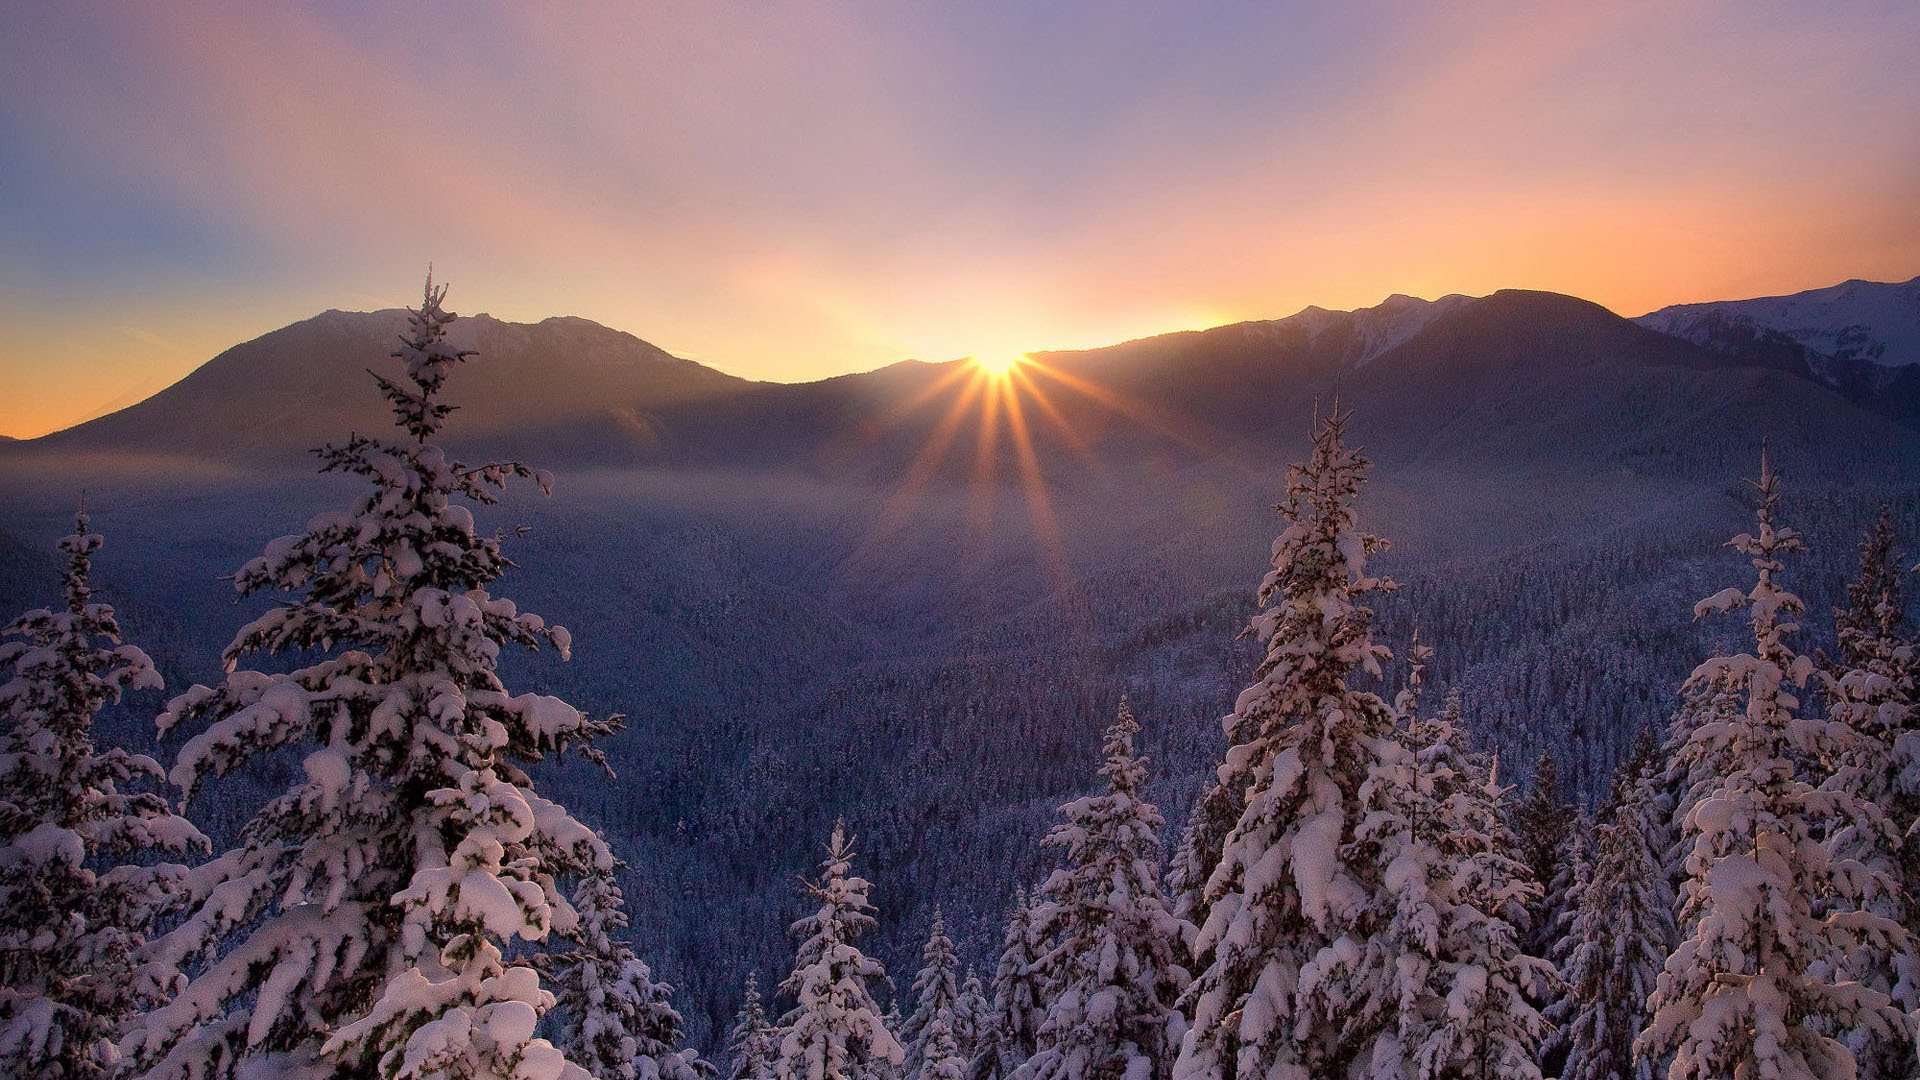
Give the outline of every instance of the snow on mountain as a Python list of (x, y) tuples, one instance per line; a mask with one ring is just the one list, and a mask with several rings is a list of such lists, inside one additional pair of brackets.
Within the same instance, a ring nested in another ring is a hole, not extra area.
[(1339, 358), (1342, 367), (1358, 368), (1411, 339), (1435, 320), (1473, 299), (1460, 294), (1450, 294), (1432, 301), (1395, 293), (1374, 307), (1341, 312), (1312, 305), (1291, 316), (1266, 322), (1245, 324), (1251, 336), (1294, 328), (1305, 329), (1309, 346), (1318, 345), (1328, 335), (1340, 335)]
[(1669, 306), (1636, 319), (1641, 325), (1723, 351), (1740, 342), (1778, 334), (1832, 361), (1864, 361), (1891, 368), (1920, 364), (1920, 276), (1900, 284), (1857, 280), (1789, 295)]

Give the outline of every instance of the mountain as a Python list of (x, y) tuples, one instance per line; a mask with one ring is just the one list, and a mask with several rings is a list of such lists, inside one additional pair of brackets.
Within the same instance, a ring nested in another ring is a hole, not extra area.
[[(391, 422), (381, 398), (367, 393), (367, 371), (395, 375), (399, 364), (389, 356), (405, 327), (406, 312), (396, 309), (368, 313), (329, 311), (228, 349), (165, 390), (133, 406), (31, 442), (46, 450), (199, 457), (259, 464), (301, 459), (304, 451), (352, 430), (367, 430)], [(502, 322), (484, 314), (458, 320), (449, 332), (454, 344), (487, 358), (461, 374), (460, 429), (465, 439), (517, 446), (527, 433), (595, 416), (626, 438), (645, 441), (654, 409), (737, 391), (749, 384), (583, 318), (552, 318), (533, 325)]]
[[(1036, 357), (1010, 381), (993, 381), (958, 363), (913, 363), (801, 385), (745, 383), (579, 319), (516, 325), (476, 316), (453, 325), (480, 354), (450, 379), (451, 433), (473, 458), (515, 453), (558, 474), (551, 499), (523, 493), (478, 513), (518, 564), (496, 591), (574, 631), (574, 661), (513, 657), (510, 681), (633, 719), (606, 747), (620, 782), (567, 766), (550, 774), (558, 797), (608, 833), (627, 862), (641, 952), (675, 985), (700, 1037), (722, 1029), (746, 971), (774, 980), (791, 957), (792, 884), (837, 816), (857, 832), (882, 919), (876, 950), (897, 973), (908, 970), (937, 904), (968, 961), (988, 966), (1006, 894), (1046, 871), (1039, 837), (1092, 771), (1100, 733), (1124, 693), (1142, 720), (1155, 797), (1176, 829), (1220, 746), (1219, 721), (1252, 671), (1244, 628), (1276, 527), (1272, 509), (1318, 409), (1346, 408), (1375, 468), (1359, 506), (1364, 524), (1393, 541), (1376, 565), (1401, 585), (1377, 604), (1383, 641), (1432, 643), (1434, 692), (1462, 691), (1471, 726), (1516, 781), (1548, 749), (1584, 799), (1597, 799), (1636, 730), (1666, 721), (1685, 672), (1722, 643), (1723, 628), (1693, 622), (1692, 602), (1749, 574), (1721, 544), (1750, 521), (1739, 478), (1753, 474), (1763, 438), (1788, 476), (1787, 516), (1810, 546), (1787, 573), (1809, 604), (1807, 648), (1817, 647), (1864, 526), (1887, 504), (1909, 538), (1920, 534), (1920, 433), (1799, 365), (1763, 363), (1550, 292), (1510, 291), (1295, 315)], [(304, 448), (387, 420), (365, 367), (384, 370), (400, 315), (331, 312), (234, 348), (149, 401), (69, 431), (0, 448), (0, 598), (47, 596), (49, 545), (68, 525), (79, 488), (108, 543), (98, 565), (134, 639), (152, 646), (175, 690), (218, 673), (218, 650), (263, 600), (236, 601), (223, 575), (352, 490), (341, 478), (314, 475)], [(194, 804), (216, 832), (273, 789), (277, 777), (236, 776)], [(158, 703), (147, 695), (111, 730), (142, 733)]]
[(1856, 280), (1791, 295), (1671, 306), (1639, 317), (1636, 323), (1692, 342), (1740, 363), (1777, 368), (1810, 378), (1909, 426), (1920, 427), (1920, 281), (1920, 277), (1898, 284)]
[(1855, 279), (1833, 286), (1789, 295), (1670, 306), (1637, 318), (1641, 325), (1713, 347), (1729, 347), (1743, 339), (1787, 339), (1818, 355), (1841, 361), (1860, 361), (1891, 368), (1920, 364), (1920, 276), (1902, 283), (1871, 282)]

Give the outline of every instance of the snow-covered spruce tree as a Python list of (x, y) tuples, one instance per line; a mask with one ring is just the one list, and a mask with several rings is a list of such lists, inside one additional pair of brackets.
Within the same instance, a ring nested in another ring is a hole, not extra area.
[[(1169, 866), (1168, 893), (1174, 914), (1182, 923), (1185, 935), (1182, 944), (1185, 964), (1191, 965), (1198, 927), (1204, 925), (1210, 912), (1207, 886), (1213, 870), (1218, 866), (1225, 843), (1244, 813), (1246, 792), (1252, 779), (1245, 771), (1245, 762), (1230, 754), (1216, 769), (1191, 811)], [(1230, 716), (1223, 719), (1223, 726), (1232, 727), (1236, 719)]]
[(1550, 752), (1543, 752), (1537, 762), (1526, 795), (1513, 807), (1513, 828), (1520, 841), (1522, 858), (1533, 881), (1540, 887), (1531, 911), (1526, 946), (1533, 955), (1548, 959), (1559, 934), (1558, 917), (1566, 908), (1566, 898), (1553, 890), (1556, 880), (1561, 878), (1573, 808), (1567, 803), (1559, 783), (1557, 762)]
[(1383, 808), (1372, 800), (1394, 787), (1377, 779), (1406, 767), (1407, 753), (1395, 739), (1393, 711), (1383, 699), (1348, 685), (1359, 670), (1377, 678), (1389, 651), (1372, 640), (1373, 617), (1364, 600), (1392, 586), (1366, 572), (1366, 558), (1385, 544), (1356, 528), (1353, 505), (1369, 464), (1343, 443), (1346, 416), (1337, 411), (1317, 427), (1308, 463), (1291, 468), (1281, 513), (1288, 524), (1273, 548), (1273, 568), (1262, 583), (1252, 631), (1267, 647), (1254, 684), (1241, 694), (1226, 725), (1230, 746), (1221, 774), (1251, 777), (1244, 808), (1207, 880), (1207, 917), (1196, 933), (1194, 962), (1201, 967), (1183, 1002), (1192, 1022), (1173, 1073), (1178, 1080), (1307, 1080), (1403, 1066), (1392, 956), (1368, 950), (1369, 940), (1388, 914), (1378, 855), (1356, 842), (1356, 829)]
[(598, 1080), (700, 1080), (716, 1071), (693, 1050), (682, 1047), (684, 1028), (682, 1017), (670, 1004), (671, 987), (653, 980), (650, 969), (619, 936), (630, 923), (613, 873), (618, 864), (609, 857), (607, 866), (582, 875), (572, 898), (579, 919), (565, 949), (534, 958), (541, 973), (552, 980), (559, 1009), (558, 1043), (571, 1061), (588, 1070)]
[[(170, 703), (160, 728), (198, 727), (169, 775), (191, 797), (208, 779), (269, 755), (304, 750), (304, 779), (262, 808), (241, 832), (239, 846), (189, 874), (185, 922), (155, 943), (157, 957), (194, 976), (170, 1002), (138, 1018), (121, 1044), (147, 1077), (223, 1078), (241, 1070), (287, 1075), (556, 1077), (585, 1075), (533, 1029), (553, 1002), (527, 952), (556, 933), (576, 934), (579, 920), (557, 880), (611, 869), (611, 857), (593, 831), (535, 792), (523, 767), (618, 729), (618, 719), (590, 719), (557, 697), (508, 693), (495, 671), (503, 647), (550, 645), (566, 656), (569, 635), (486, 591), (508, 566), (498, 537), (480, 533), (465, 503), (490, 504), (514, 477), (546, 478), (517, 463), (460, 464), (435, 441), (452, 407), (440, 397), (451, 370), (470, 356), (447, 343), (444, 293), (430, 281), (398, 353), (403, 376), (377, 379), (403, 434), (385, 439), (357, 435), (319, 450), (324, 470), (362, 477), (371, 489), (347, 511), (321, 514), (302, 533), (273, 541), (234, 580), (241, 594), (280, 594), (280, 603), (241, 630), (224, 654), (229, 673), (218, 687), (196, 686)], [(244, 657), (291, 653), (307, 663), (284, 675), (241, 668)]]
[(953, 1013), (948, 1012), (935, 1015), (924, 1029), (920, 1047), (921, 1053), (917, 1074), (923, 1080), (966, 1080), (968, 1065), (953, 1027)]
[(793, 924), (791, 931), (800, 941), (795, 968), (779, 989), (796, 1003), (781, 1021), (782, 1042), (776, 1068), (777, 1080), (861, 1080), (876, 1064), (901, 1065), (905, 1053), (889, 1030), (867, 984), (887, 978), (881, 963), (861, 953), (855, 942), (874, 925), (873, 909), (868, 900), (869, 881), (851, 874), (852, 845), (841, 824), (835, 824), (820, 880), (807, 886), (808, 895), (818, 904), (816, 911)]
[(199, 850), (207, 841), (159, 796), (136, 787), (165, 778), (158, 764), (147, 756), (96, 746), (91, 729), (98, 711), (128, 690), (159, 689), (162, 682), (145, 652), (123, 641), (114, 610), (92, 598), (90, 561), (103, 542), (82, 511), (58, 548), (66, 557), (63, 609), (30, 610), (0, 629), (0, 667), (10, 675), (0, 687), (0, 1073), (10, 1077), (86, 1077), (106, 1074), (116, 1058), (110, 1037), (119, 1021), (172, 989), (166, 982), (136, 976), (139, 952), (155, 914), (170, 903), (185, 869), (177, 864), (112, 865), (127, 856)]
[(1646, 1006), (1675, 937), (1671, 897), (1661, 862), (1640, 828), (1645, 788), (1627, 784), (1608, 821), (1601, 826), (1591, 866), (1574, 899), (1571, 948), (1561, 970), (1568, 987), (1561, 1036), (1566, 1052), (1563, 1080), (1655, 1080), (1659, 1061), (1633, 1053), (1633, 1038), (1646, 1024)]
[(1892, 884), (1870, 866), (1829, 852), (1819, 841), (1822, 833), (1877, 826), (1878, 810), (1836, 784), (1814, 787), (1803, 778), (1828, 746), (1851, 737), (1843, 722), (1818, 722), (1803, 715), (1795, 691), (1812, 675), (1812, 661), (1794, 652), (1789, 641), (1803, 604), (1777, 582), (1784, 556), (1802, 547), (1795, 531), (1776, 525), (1780, 486), (1763, 453), (1755, 533), (1736, 536), (1729, 545), (1750, 558), (1758, 579), (1750, 591), (1728, 588), (1696, 605), (1695, 616), (1747, 608), (1755, 651), (1710, 659), (1695, 670), (1691, 685), (1720, 683), (1738, 689), (1741, 707), (1725, 718), (1696, 726), (1680, 751), (1683, 765), (1707, 790), (1694, 792), (1685, 825), (1688, 876), (1683, 904), (1684, 938), (1667, 959), (1649, 1006), (1650, 1022), (1635, 1044), (1638, 1055), (1674, 1054), (1668, 1076), (1680, 1080), (1752, 1076), (1813, 1080), (1856, 1076), (1855, 1055), (1833, 1035), (1863, 1028), (1881, 1037), (1912, 1037), (1906, 1016), (1870, 985), (1836, 979), (1831, 973), (1856, 949), (1902, 946), (1905, 933), (1896, 922), (1860, 908), (1862, 900)]
[[(1914, 643), (1903, 630), (1904, 617), (1891, 516), (1884, 511), (1862, 545), (1859, 575), (1847, 588), (1848, 606), (1835, 612), (1839, 653), (1820, 675), (1829, 715), (1848, 724), (1854, 738), (1825, 756), (1833, 775), (1830, 783), (1879, 808), (1885, 816), (1876, 830), (1854, 826), (1840, 829), (1826, 839), (1837, 857), (1860, 860), (1893, 880), (1897, 887), (1866, 899), (1865, 908), (1899, 922), (1909, 932), (1908, 946), (1887, 957), (1870, 948), (1848, 958), (1841, 971), (1884, 991), (1909, 1014), (1920, 1006), (1920, 958), (1912, 951), (1920, 920), (1914, 897), (1920, 896), (1920, 841), (1912, 833), (1920, 814), (1920, 716), (1915, 710), (1916, 672)], [(1850, 1040), (1865, 1078), (1906, 1077), (1920, 1070), (1913, 1045), (1906, 1039), (1885, 1040), (1857, 1031)]]
[(1050, 996), (1035, 1055), (1013, 1073), (1015, 1080), (1161, 1080), (1168, 1076), (1184, 1023), (1174, 1005), (1190, 978), (1177, 961), (1181, 931), (1160, 890), (1162, 817), (1155, 806), (1141, 797), (1147, 767), (1132, 745), (1139, 726), (1123, 699), (1116, 722), (1105, 733), (1101, 770), (1108, 790), (1067, 803), (1061, 810), (1064, 819), (1043, 842), (1064, 852), (1065, 864), (1045, 882), (1038, 914), (1050, 948), (1039, 960)]
[[(1573, 928), (1581, 893), (1588, 881), (1591, 868), (1591, 840), (1595, 826), (1582, 811), (1569, 805), (1566, 809), (1568, 820), (1562, 836), (1553, 879), (1539, 891), (1547, 898), (1529, 918), (1539, 918), (1550, 924), (1552, 930), (1531, 935), (1541, 944), (1539, 952), (1528, 951), (1548, 961), (1555, 972), (1565, 971), (1576, 945)], [(1566, 1052), (1567, 1021), (1574, 1007), (1566, 981), (1557, 978), (1548, 982), (1535, 1000), (1552, 1027), (1542, 1047), (1541, 1062), (1548, 1074), (1557, 1074), (1563, 1069)]]
[(730, 1066), (727, 1080), (773, 1080), (780, 1049), (780, 1033), (769, 1021), (764, 1011), (755, 974), (749, 972), (742, 1005), (728, 1034), (727, 1049)]
[(954, 1031), (962, 1056), (968, 1061), (970, 1075), (972, 1064), (990, 1043), (988, 1036), (992, 1023), (992, 1007), (986, 997), (984, 987), (973, 967), (969, 964), (963, 979), (955, 1012)]
[(923, 965), (913, 981), (915, 1009), (907, 1018), (897, 1036), (905, 1048), (904, 1075), (909, 1080), (918, 1080), (927, 1049), (927, 1041), (931, 1026), (937, 1020), (942, 1020), (945, 1037), (954, 1044), (950, 1053), (958, 1054), (957, 1037), (954, 1030), (955, 1016), (959, 1001), (959, 988), (956, 972), (957, 962), (952, 941), (946, 935), (941, 911), (936, 907), (931, 929), (922, 951)]
[[(1548, 1026), (1530, 1000), (1555, 981), (1549, 964), (1524, 952), (1521, 940), (1529, 905), (1538, 892), (1518, 854), (1518, 843), (1506, 824), (1505, 789), (1497, 783), (1492, 761), (1468, 749), (1458, 694), (1450, 694), (1438, 718), (1417, 713), (1421, 650), (1416, 656), (1408, 691), (1399, 696), (1412, 763), (1396, 797), (1400, 813), (1382, 813), (1359, 831), (1365, 837), (1381, 826), (1380, 847), (1388, 859), (1384, 882), (1394, 898), (1393, 914), (1370, 948), (1385, 948), (1398, 957), (1395, 973), (1399, 981), (1399, 1039), (1411, 1049), (1415, 1069), (1405, 1075), (1432, 1078), (1538, 1078), (1536, 1060)], [(1388, 1076), (1400, 1063), (1386, 1062)]]
[(981, 1034), (981, 1046), (973, 1061), (972, 1080), (993, 1080), (1008, 1077), (1037, 1052), (1039, 1027), (1044, 1020), (1049, 995), (1040, 961), (1045, 951), (1041, 927), (1034, 916), (1034, 904), (1022, 887), (1013, 899), (994, 978), (989, 1027)]

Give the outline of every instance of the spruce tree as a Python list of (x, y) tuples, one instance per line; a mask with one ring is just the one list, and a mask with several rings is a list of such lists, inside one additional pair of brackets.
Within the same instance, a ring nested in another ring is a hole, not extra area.
[(955, 1011), (954, 1032), (962, 1055), (968, 1063), (969, 1075), (977, 1058), (991, 1043), (989, 1036), (992, 1023), (992, 1008), (986, 997), (983, 984), (970, 964), (966, 970)]
[(1041, 928), (1034, 917), (1033, 905), (1024, 888), (1017, 890), (1012, 904), (994, 977), (989, 1029), (983, 1033), (981, 1049), (975, 1055), (972, 1073), (974, 1080), (991, 1080), (1008, 1077), (1038, 1051), (1038, 1031), (1044, 1019), (1049, 996), (1040, 962), (1044, 951)]
[[(1555, 981), (1549, 964), (1525, 953), (1521, 939), (1529, 904), (1539, 892), (1518, 856), (1518, 842), (1506, 826), (1505, 789), (1497, 783), (1492, 762), (1468, 748), (1458, 694), (1450, 695), (1438, 718), (1417, 713), (1420, 668), (1426, 650), (1417, 652), (1408, 690), (1398, 699), (1413, 760), (1397, 796), (1401, 812), (1375, 817), (1396, 835), (1382, 838), (1386, 882), (1394, 897), (1393, 914), (1379, 940), (1396, 956), (1400, 1007), (1397, 1029), (1414, 1062), (1413, 1077), (1538, 1080), (1537, 1058), (1548, 1026), (1531, 1001)], [(1389, 1073), (1399, 1065), (1396, 1059), (1381, 1061)]]
[(897, 1035), (905, 1049), (904, 1076), (909, 1080), (919, 1080), (930, 1026), (937, 1020), (942, 1020), (946, 1036), (955, 1043), (951, 1053), (959, 1053), (955, 1024), (960, 992), (956, 972), (957, 963), (951, 939), (947, 937), (941, 912), (936, 906), (931, 930), (922, 950), (923, 965), (912, 982), (915, 1008)]
[[(1835, 612), (1839, 656), (1820, 674), (1829, 715), (1847, 725), (1852, 738), (1826, 754), (1825, 762), (1833, 771), (1832, 785), (1881, 810), (1878, 828), (1844, 827), (1826, 838), (1835, 857), (1858, 860), (1893, 880), (1898, 886), (1869, 899), (1866, 908), (1900, 923), (1908, 932), (1908, 946), (1887, 955), (1865, 948), (1849, 958), (1842, 971), (1888, 993), (1909, 1014), (1920, 1007), (1920, 957), (1913, 954), (1914, 935), (1920, 932), (1920, 841), (1912, 835), (1920, 819), (1920, 714), (1915, 713), (1916, 671), (1915, 645), (1906, 631), (1891, 517), (1884, 511), (1862, 544), (1859, 573), (1847, 589), (1848, 605)], [(1889, 1040), (1858, 1031), (1850, 1040), (1868, 1080), (1906, 1076), (1920, 1070), (1912, 1044), (1904, 1039)]]
[(1369, 465), (1343, 442), (1346, 417), (1337, 411), (1316, 428), (1310, 460), (1289, 470), (1287, 497), (1279, 509), (1287, 525), (1273, 547), (1272, 569), (1262, 583), (1252, 629), (1267, 651), (1226, 725), (1230, 747), (1219, 775), (1250, 777), (1243, 809), (1207, 879), (1205, 920), (1195, 935), (1194, 963), (1201, 968), (1184, 1001), (1192, 1021), (1173, 1074), (1180, 1080), (1300, 1080), (1405, 1066), (1399, 1028), (1397, 957), (1364, 947), (1390, 912), (1377, 853), (1357, 842), (1357, 830), (1379, 811), (1407, 757), (1395, 737), (1393, 711), (1379, 696), (1348, 685), (1357, 672), (1377, 678), (1390, 652), (1372, 639), (1373, 615), (1364, 602), (1392, 585), (1367, 573), (1366, 560), (1385, 543), (1357, 529), (1353, 505)]
[(1797, 533), (1777, 524), (1780, 484), (1763, 453), (1754, 532), (1736, 536), (1729, 545), (1749, 558), (1758, 578), (1751, 590), (1728, 588), (1695, 605), (1696, 618), (1745, 608), (1753, 636), (1753, 652), (1712, 658), (1695, 670), (1690, 687), (1731, 687), (1740, 705), (1723, 719), (1694, 727), (1680, 753), (1682, 768), (1698, 780), (1684, 824), (1689, 849), (1682, 915), (1685, 935), (1665, 964), (1649, 1006), (1650, 1022), (1635, 1044), (1640, 1056), (1674, 1055), (1668, 1076), (1680, 1080), (1751, 1076), (1809, 1080), (1857, 1075), (1855, 1056), (1835, 1035), (1861, 1028), (1885, 1038), (1913, 1038), (1907, 1019), (1880, 991), (1834, 974), (1856, 949), (1902, 946), (1905, 931), (1890, 919), (1862, 909), (1862, 901), (1893, 883), (1860, 861), (1832, 854), (1819, 842), (1823, 834), (1853, 828), (1876, 829), (1877, 809), (1834, 783), (1816, 787), (1806, 779), (1830, 740), (1845, 738), (1844, 726), (1815, 721), (1804, 715), (1796, 693), (1812, 676), (1812, 659), (1794, 652), (1790, 639), (1804, 604), (1778, 582), (1785, 556), (1802, 548)]
[(583, 875), (573, 893), (573, 904), (578, 914), (577, 929), (567, 933), (565, 948), (537, 958), (542, 975), (551, 978), (559, 1009), (558, 1042), (570, 1060), (588, 1070), (598, 1080), (701, 1080), (715, 1070), (694, 1051), (683, 1047), (684, 1023), (670, 1002), (672, 987), (653, 980), (650, 969), (619, 936), (629, 924), (622, 893), (613, 878), (619, 864), (614, 863)]
[(0, 688), (0, 1073), (13, 1077), (89, 1077), (107, 1074), (117, 1056), (110, 1036), (128, 1014), (164, 999), (174, 988), (165, 971), (146, 971), (138, 958), (153, 919), (174, 897), (186, 868), (173, 863), (124, 864), (127, 857), (182, 853), (203, 848), (207, 841), (158, 795), (138, 788), (164, 778), (151, 757), (96, 745), (92, 726), (100, 710), (130, 690), (160, 690), (162, 682), (146, 652), (123, 641), (114, 608), (92, 598), (91, 559), (104, 543), (83, 510), (58, 548), (66, 556), (63, 608), (30, 610), (0, 629), (0, 667), (10, 674)]
[(1520, 841), (1523, 861), (1532, 880), (1540, 887), (1530, 914), (1527, 948), (1534, 956), (1549, 958), (1558, 936), (1558, 915), (1566, 909), (1565, 897), (1554, 890), (1555, 881), (1567, 882), (1562, 876), (1573, 809), (1567, 803), (1559, 783), (1557, 762), (1550, 752), (1543, 752), (1537, 762), (1526, 795), (1513, 809), (1513, 828)]
[[(358, 435), (319, 450), (324, 470), (362, 478), (370, 489), (347, 510), (315, 516), (304, 532), (274, 541), (234, 578), (241, 595), (276, 595), (280, 602), (241, 630), (223, 654), (229, 673), (220, 686), (196, 686), (170, 703), (160, 726), (199, 729), (182, 747), (170, 778), (191, 797), (210, 779), (272, 754), (304, 753), (303, 778), (252, 817), (235, 848), (190, 875), (186, 920), (156, 943), (161, 957), (194, 977), (174, 999), (140, 1018), (122, 1043), (149, 1077), (218, 1078), (249, 1070), (391, 1076), (584, 1076), (534, 1029), (553, 1001), (531, 959), (556, 931), (570, 933), (581, 921), (558, 881), (608, 868), (612, 858), (593, 831), (535, 791), (525, 767), (618, 729), (618, 718), (593, 720), (557, 697), (509, 693), (495, 670), (503, 648), (550, 646), (566, 657), (569, 634), (487, 591), (508, 565), (498, 536), (480, 532), (468, 504), (491, 505), (512, 478), (548, 479), (515, 462), (463, 465), (437, 442), (452, 407), (441, 396), (450, 373), (472, 356), (446, 341), (445, 289), (429, 281), (398, 352), (399, 378), (375, 377), (402, 433), (384, 439)], [(241, 667), (249, 656), (291, 655), (300, 665), (284, 674)]]
[(1655, 1080), (1660, 1062), (1633, 1052), (1634, 1036), (1646, 1025), (1646, 1006), (1675, 937), (1671, 899), (1661, 861), (1641, 829), (1644, 788), (1629, 784), (1620, 792), (1609, 821), (1601, 826), (1591, 868), (1574, 899), (1569, 953), (1561, 971), (1568, 986), (1565, 1015), (1559, 1018), (1566, 1055), (1563, 1080)]
[(869, 881), (851, 874), (852, 844), (842, 825), (836, 824), (828, 845), (820, 880), (807, 886), (808, 894), (818, 905), (815, 911), (792, 925), (791, 931), (800, 941), (794, 970), (780, 988), (796, 1005), (782, 1019), (782, 1042), (776, 1068), (777, 1080), (859, 1080), (877, 1065), (900, 1066), (905, 1054), (885, 1023), (868, 983), (886, 978), (882, 964), (862, 954), (856, 940), (874, 925), (874, 910), (868, 900)]
[(1039, 914), (1050, 948), (1040, 961), (1051, 1000), (1039, 1029), (1037, 1053), (1012, 1074), (1018, 1080), (1160, 1080), (1168, 1075), (1182, 1026), (1174, 1004), (1190, 977), (1176, 962), (1180, 930), (1160, 890), (1162, 817), (1155, 806), (1141, 797), (1147, 767), (1132, 745), (1139, 726), (1124, 700), (1103, 742), (1105, 793), (1073, 800), (1061, 809), (1065, 821), (1050, 832), (1044, 843), (1064, 851), (1066, 865), (1052, 873), (1043, 887)]
[(750, 972), (747, 978), (742, 1005), (727, 1038), (727, 1049), (730, 1066), (727, 1080), (773, 1080), (780, 1049), (780, 1032), (769, 1021), (764, 1011), (757, 984), (757, 976)]

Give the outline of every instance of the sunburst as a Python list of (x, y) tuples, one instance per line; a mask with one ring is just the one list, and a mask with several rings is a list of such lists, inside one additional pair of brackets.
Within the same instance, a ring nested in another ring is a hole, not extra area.
[[(1070, 597), (1075, 591), (1064, 538), (1047, 477), (1049, 463), (1035, 445), (1036, 421), (1052, 430), (1063, 445), (1091, 467), (1102, 467), (1084, 432), (1078, 431), (1062, 404), (1072, 398), (1190, 447), (1207, 440), (1192, 428), (1152, 407), (1025, 352), (983, 352), (951, 364), (948, 369), (890, 411), (858, 441), (865, 443), (931, 408), (940, 416), (888, 495), (872, 531), (852, 557), (856, 560), (896, 539), (920, 514), (925, 498), (951, 457), (971, 454), (965, 515), (972, 555), (985, 555), (997, 492), (1012, 485), (1026, 509), (1042, 567), (1061, 595)], [(848, 445), (849, 456), (860, 451)]]

